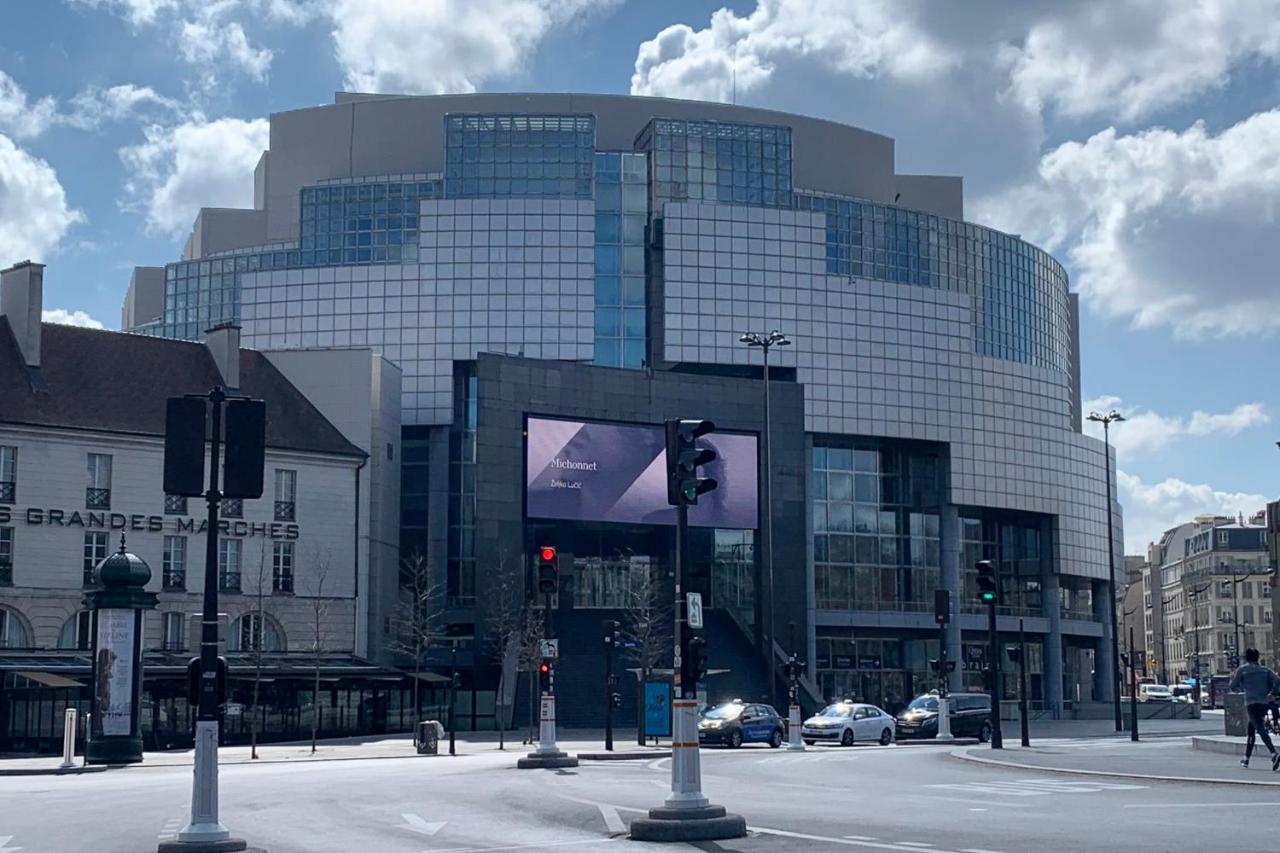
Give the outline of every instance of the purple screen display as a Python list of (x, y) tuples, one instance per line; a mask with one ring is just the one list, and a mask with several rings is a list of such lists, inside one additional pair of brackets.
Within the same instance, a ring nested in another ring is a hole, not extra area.
[[(529, 417), (527, 421), (526, 464), (527, 511), (528, 517), (627, 523), (675, 525), (675, 509), (667, 503), (665, 436), (663, 427), (559, 420)], [(719, 482), (716, 490), (700, 496), (698, 505), (689, 509), (689, 523), (694, 526), (740, 529), (756, 529), (758, 512), (757, 441), (753, 435), (714, 433), (699, 439), (699, 446), (708, 446), (716, 452), (717, 459), (700, 469)]]

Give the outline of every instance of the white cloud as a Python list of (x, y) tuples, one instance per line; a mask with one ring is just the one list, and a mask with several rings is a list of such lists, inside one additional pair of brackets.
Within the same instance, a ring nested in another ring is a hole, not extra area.
[(38, 136), (56, 121), (58, 116), (56, 100), (50, 97), (30, 100), (26, 93), (12, 77), (0, 70), (0, 133), (6, 133), (17, 139), (28, 138)]
[(1175, 478), (1169, 478), (1157, 483), (1146, 484), (1138, 477), (1119, 470), (1117, 474), (1118, 498), (1124, 508), (1125, 553), (1130, 554), (1145, 554), (1147, 544), (1157, 540), (1164, 531), (1202, 514), (1236, 515), (1242, 513), (1247, 516), (1264, 507), (1267, 501), (1265, 495), (1224, 491), (1205, 483), (1195, 484)]
[(160, 11), (173, 9), (178, 6), (179, 0), (71, 0), (72, 3), (96, 9), (104, 9), (127, 19), (133, 26), (138, 27), (154, 23)]
[(1051, 105), (1067, 116), (1115, 116), (1130, 122), (1226, 84), (1233, 66), (1256, 59), (1280, 61), (1280, 3), (1275, 0), (1180, 0), (1174, 4), (1152, 0), (1107, 0), (1103, 2), (1061, 4), (1046, 17), (1033, 23), (1020, 44), (1007, 46), (999, 55), (1009, 72), (1009, 93), (1037, 112)]
[(252, 47), (240, 22), (223, 20), (217, 14), (205, 14), (201, 19), (187, 21), (182, 24), (179, 37), (179, 47), (184, 60), (198, 67), (208, 68), (224, 61), (260, 81), (264, 80), (273, 58), (272, 50)]
[(184, 107), (177, 101), (161, 95), (149, 86), (139, 86), (132, 84), (123, 84), (105, 88), (91, 87), (77, 94), (70, 103), (70, 110), (59, 117), (59, 122), (82, 129), (93, 129), (108, 121), (121, 121), (150, 110), (172, 113), (181, 113)]
[[(1124, 406), (1121, 398), (1109, 396), (1084, 401), (1084, 412), (1105, 412), (1118, 408), (1126, 420), (1112, 425), (1110, 431), (1110, 442), (1116, 447), (1118, 460), (1122, 463), (1129, 463), (1136, 457), (1152, 454), (1183, 438), (1213, 435), (1233, 436), (1253, 427), (1269, 423), (1270, 418), (1261, 402), (1243, 403), (1224, 413), (1192, 412), (1189, 417), (1167, 416), (1139, 408)], [(1103, 433), (1101, 425), (1086, 420), (1084, 424), (1086, 433), (1102, 439)]]
[(200, 207), (248, 207), (252, 205), (252, 172), (269, 141), (269, 122), (264, 119), (247, 120), (225, 118), (209, 121), (198, 118), (170, 127), (154, 125), (145, 129), (145, 143), (121, 149), (120, 154), (126, 168), (127, 208), (143, 211), (149, 231), (176, 236), (188, 231)]
[(53, 168), (15, 145), (7, 136), (0, 134), (0, 261), (3, 265), (25, 259), (38, 260), (45, 257), (63, 238), (70, 227), (83, 220), (82, 214), (68, 205), (66, 194)]
[(42, 322), (76, 326), (93, 329), (105, 329), (104, 324), (90, 316), (87, 312), (80, 310), (70, 311), (66, 309), (56, 308), (42, 310)]
[(1018, 233), (1052, 251), (1065, 249), (1074, 269), (1077, 289), (1092, 308), (1108, 316), (1130, 319), (1138, 327), (1168, 327), (1182, 337), (1258, 333), (1280, 328), (1280, 290), (1275, 287), (1275, 270), (1280, 267), (1280, 158), (1280, 109), (1254, 115), (1214, 136), (1199, 122), (1181, 132), (1158, 128), (1124, 136), (1111, 127), (1082, 142), (1068, 142), (1043, 155), (1036, 177), (977, 203), (976, 218)]
[(470, 93), (492, 77), (517, 73), (540, 41), (555, 27), (567, 25), (596, 10), (612, 7), (619, 0), (425, 0), (411, 3), (404, 0), (334, 0), (331, 10), (335, 51), (348, 88), (365, 92), (420, 94)]

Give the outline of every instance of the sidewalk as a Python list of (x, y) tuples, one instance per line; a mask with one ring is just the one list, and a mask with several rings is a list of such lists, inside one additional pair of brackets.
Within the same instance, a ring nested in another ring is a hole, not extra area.
[(1033, 737), (1031, 747), (1022, 749), (1016, 729), (1011, 737), (1006, 732), (1003, 750), (993, 750), (988, 745), (952, 750), (952, 758), (1015, 770), (1036, 770), (1075, 775), (1108, 776), (1145, 780), (1241, 785), (1280, 788), (1280, 773), (1271, 773), (1269, 757), (1264, 750), (1255, 753), (1253, 764), (1249, 769), (1240, 767), (1236, 756), (1193, 749), (1191, 737), (1158, 737), (1133, 743), (1126, 737), (1099, 738), (1086, 741), (1038, 741)]
[[(447, 735), (439, 741), (439, 755), (417, 755), (410, 734), (325, 740), (318, 742), (316, 752), (312, 755), (310, 741), (258, 745), (258, 760), (250, 759), (250, 747), (246, 745), (224, 746), (219, 749), (219, 765), (353, 760), (449, 758)], [(638, 746), (633, 729), (615, 732), (614, 753), (605, 753), (603, 730), (568, 730), (556, 740), (560, 748), (569, 753), (616, 759), (624, 757), (659, 758), (670, 755), (669, 742), (655, 746)], [(509, 754), (515, 760), (534, 748), (522, 742), (524, 732), (506, 732), (504, 753), (498, 750), (497, 732), (459, 732), (455, 738), (456, 758), (479, 755)], [(102, 766), (82, 767), (82, 755), (77, 755), (75, 770), (60, 771), (61, 758), (54, 756), (0, 758), (0, 776), (31, 775), (58, 775), (62, 773), (99, 772), (108, 768)], [(192, 766), (194, 750), (145, 752), (142, 764), (126, 765), (127, 770), (159, 767)]]

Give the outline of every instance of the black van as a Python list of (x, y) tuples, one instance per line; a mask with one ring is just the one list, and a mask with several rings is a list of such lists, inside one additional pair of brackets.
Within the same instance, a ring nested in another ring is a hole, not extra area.
[[(992, 730), (991, 714), (992, 712), (991, 695), (983, 693), (951, 693), (948, 698), (951, 735), (960, 738), (976, 738), (981, 742), (989, 741)], [(938, 697), (935, 692), (916, 697), (896, 718), (896, 735), (898, 739), (909, 738), (936, 738), (938, 733)]]

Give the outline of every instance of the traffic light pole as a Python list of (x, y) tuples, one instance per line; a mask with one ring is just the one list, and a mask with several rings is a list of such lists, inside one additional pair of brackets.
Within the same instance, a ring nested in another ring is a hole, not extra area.
[[(539, 706), (539, 740), (533, 752), (518, 760), (517, 767), (521, 769), (541, 768), (552, 769), (578, 766), (580, 760), (560, 750), (556, 742), (556, 717), (554, 680), (555, 676), (555, 663), (548, 659), (543, 662), (548, 664), (546, 689), (541, 692)], [(544, 591), (544, 640), (552, 640), (552, 609), (553, 593), (549, 589)]]
[(605, 738), (604, 747), (606, 751), (613, 751), (613, 697), (614, 693), (613, 684), (613, 667), (614, 635), (612, 631), (605, 636), (605, 654), (606, 658), (605, 677)]
[(1001, 718), (1001, 655), (998, 642), (996, 601), (988, 601), (988, 621), (990, 656), (992, 719), (991, 748), (996, 749), (1003, 749)]
[(1139, 741), (1139, 728), (1137, 702), (1137, 688), (1135, 664), (1136, 655), (1134, 649), (1134, 628), (1129, 626), (1129, 655), (1130, 685), (1130, 720), (1131, 724), (1130, 739), (1134, 742)]
[(1019, 622), (1019, 701), (1021, 745), (1025, 747), (1030, 747), (1029, 730), (1027, 684), (1026, 677), (1027, 657), (1024, 620), (1020, 617)]
[(671, 793), (665, 802), (666, 808), (702, 808), (710, 804), (701, 791), (700, 778), (700, 761), (697, 725), (697, 702), (695, 696), (696, 684), (682, 684), (682, 627), (685, 617), (682, 589), (682, 578), (687, 549), (688, 531), (688, 507), (683, 502), (676, 507), (677, 519), (675, 538), (676, 552), (674, 580), (675, 591), (674, 648), (674, 674), (675, 689), (671, 773)]
[[(207, 397), (212, 406), (208, 488), (205, 493), (208, 517), (206, 540), (201, 637), (200, 670), (190, 822), (178, 832), (177, 842), (202, 845), (231, 843), (230, 833), (219, 821), (218, 752), (219, 735), (217, 675), (218, 669), (218, 542), (220, 501), (220, 471), (222, 444), (222, 412), (227, 396), (221, 387), (215, 387)], [(240, 850), (248, 846), (241, 842)]]

